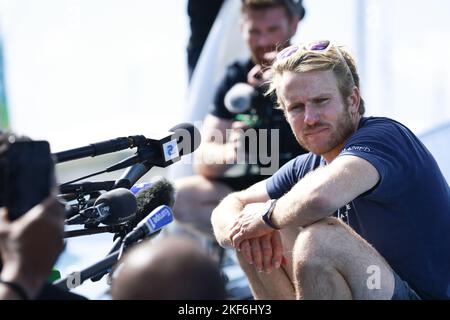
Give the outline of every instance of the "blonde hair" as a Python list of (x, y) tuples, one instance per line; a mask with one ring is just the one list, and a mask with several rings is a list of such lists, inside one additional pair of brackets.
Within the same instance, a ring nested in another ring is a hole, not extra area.
[[(279, 53), (271, 68), (273, 72), (273, 77), (267, 94), (275, 94), (280, 81), (281, 75), (286, 71), (297, 73), (303, 73), (311, 71), (326, 71), (331, 70), (334, 74), (338, 83), (338, 88), (343, 98), (350, 96), (355, 85), (360, 90), (360, 81), (355, 61), (348, 51), (344, 47), (335, 45), (328, 41), (320, 41), (314, 43), (317, 44), (329, 43), (325, 49), (312, 49), (315, 44), (303, 45), (305, 44), (290, 46)], [(364, 115), (365, 109), (364, 101), (361, 97), (358, 111), (360, 115)], [(278, 106), (282, 108), (282, 101), (277, 97)]]

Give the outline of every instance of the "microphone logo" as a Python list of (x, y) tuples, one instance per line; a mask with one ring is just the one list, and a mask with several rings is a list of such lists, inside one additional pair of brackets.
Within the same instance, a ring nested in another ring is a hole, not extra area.
[(104, 204), (100, 204), (96, 209), (97, 209), (97, 213), (99, 214), (99, 218), (103, 220), (105, 218), (109, 216), (111, 212), (110, 211), (110, 207), (108, 205)]
[(172, 140), (163, 144), (164, 158), (166, 162), (180, 157), (179, 153), (178, 148), (177, 140)]
[(172, 210), (166, 205), (161, 205), (161, 206), (156, 209), (155, 208), (155, 213), (151, 216), (148, 222), (150, 225), (151, 229), (155, 231), (159, 229), (173, 221), (173, 217)]

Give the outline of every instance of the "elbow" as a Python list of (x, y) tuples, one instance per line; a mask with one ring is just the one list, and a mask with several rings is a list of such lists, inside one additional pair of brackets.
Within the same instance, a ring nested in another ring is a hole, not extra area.
[(220, 213), (216, 209), (212, 211), (211, 218), (211, 223), (213, 231), (214, 236), (219, 245), (224, 248), (230, 247), (231, 244), (229, 240), (225, 238), (224, 233), (222, 230), (224, 230), (224, 227), (220, 218)]
[(218, 177), (219, 176), (219, 172), (218, 171), (217, 166), (206, 163), (203, 160), (198, 154), (194, 159), (193, 169), (195, 173), (209, 179)]
[(215, 170), (206, 165), (202, 164), (195, 164), (193, 168), (195, 173), (209, 179), (218, 177), (217, 176), (217, 170)]
[(305, 224), (306, 225), (313, 223), (322, 219), (329, 216), (337, 209), (334, 204), (333, 197), (329, 195), (317, 194), (312, 194), (307, 202), (306, 207), (310, 210), (308, 210), (311, 214), (308, 220)]

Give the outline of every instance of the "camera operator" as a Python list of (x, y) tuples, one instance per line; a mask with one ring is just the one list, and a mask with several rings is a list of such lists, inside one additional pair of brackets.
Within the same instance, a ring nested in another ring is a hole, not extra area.
[[(54, 179), (50, 176), (50, 195), (15, 220), (11, 220), (6, 207), (6, 195), (12, 187), (8, 170), (9, 157), (8, 152), (11, 141), (30, 141), (30, 139), (16, 136), (10, 133), (4, 133), (0, 132), (0, 259), (0, 300), (7, 299), (84, 299), (84, 297), (59, 289), (46, 282), (57, 258), (62, 251), (64, 246), (63, 238), (64, 224), (64, 207), (56, 198), (56, 188)], [(40, 159), (25, 159), (31, 161), (37, 161)], [(37, 178), (33, 175), (30, 179)]]
[[(261, 150), (258, 149), (256, 159), (255, 154), (246, 150), (245, 161), (240, 161), (239, 155), (245, 145), (250, 146), (252, 150), (260, 146), (259, 141), (261, 129), (267, 129), (267, 150), (274, 165), (273, 172), (280, 166), (305, 151), (299, 146), (286, 121), (282, 111), (274, 109), (274, 102), (263, 94), (266, 88), (262, 85), (267, 79), (269, 75), (264, 71), (272, 59), (276, 50), (288, 45), (291, 37), (295, 34), (299, 21), (305, 16), (302, 1), (290, 0), (243, 0), (241, 8), (241, 33), (251, 51), (251, 57), (244, 61), (238, 61), (228, 67), (226, 74), (218, 88), (214, 100), (214, 105), (209, 115), (204, 119), (202, 137), (203, 142), (196, 154), (194, 169), (198, 175), (181, 179), (176, 183), (177, 197), (174, 208), (175, 220), (213, 238), (210, 218), (211, 212), (226, 195), (235, 190), (241, 190), (265, 178), (264, 167), (260, 158)], [(257, 140), (244, 140), (249, 129), (256, 129)], [(237, 100), (237, 106), (226, 102), (233, 99)], [(244, 100), (244, 106), (239, 106), (239, 100)], [(274, 142), (271, 137), (279, 137)], [(222, 139), (216, 139), (219, 134)]]

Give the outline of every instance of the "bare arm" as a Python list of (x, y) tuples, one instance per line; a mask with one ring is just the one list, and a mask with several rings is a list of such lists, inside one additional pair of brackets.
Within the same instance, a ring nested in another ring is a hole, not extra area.
[(269, 196), (266, 190), (266, 181), (264, 180), (256, 184), (245, 190), (228, 195), (214, 210), (212, 213), (211, 220), (215, 236), (220, 245), (224, 247), (231, 247), (231, 242), (229, 237), (231, 228), (239, 215), (246, 205), (254, 203), (269, 201)]
[(361, 194), (369, 190), (377, 184), (380, 178), (378, 172), (374, 166), (364, 159), (354, 156), (342, 156), (337, 158), (328, 165), (313, 172), (306, 176), (301, 180), (284, 196), (278, 201), (272, 216), (273, 223), (281, 228), (290, 225), (306, 226), (330, 215), (338, 209), (354, 199)]
[(209, 115), (205, 118), (202, 130), (202, 137), (203, 141), (199, 149), (195, 154), (195, 163), (194, 168), (197, 173), (206, 177), (216, 177), (222, 174), (228, 167), (226, 163), (229, 162), (233, 162), (235, 156), (233, 145), (226, 143), (226, 131), (232, 127), (232, 122), (234, 121), (221, 119), (212, 115)]

